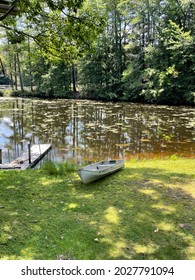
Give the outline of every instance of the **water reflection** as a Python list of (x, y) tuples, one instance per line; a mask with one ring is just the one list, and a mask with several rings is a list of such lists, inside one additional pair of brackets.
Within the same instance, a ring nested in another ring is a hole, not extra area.
[(0, 147), (3, 151), (3, 162), (9, 162), (21, 153), (27, 146), (30, 139), (35, 143), (45, 143), (52, 142), (52, 159), (58, 161), (70, 159), (78, 163), (85, 161), (92, 161), (108, 158), (149, 157), (163, 157), (174, 154), (190, 157), (195, 157), (195, 108), (159, 106), (153, 106), (125, 103), (108, 103), (88, 101), (68, 100), (51, 100), (53, 101), (33, 99), (0, 98)]

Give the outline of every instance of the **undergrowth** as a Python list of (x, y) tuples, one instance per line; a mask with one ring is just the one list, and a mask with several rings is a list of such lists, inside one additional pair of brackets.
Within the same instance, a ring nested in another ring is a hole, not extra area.
[(43, 170), (47, 172), (48, 174), (53, 175), (61, 175), (61, 176), (66, 174), (72, 172), (76, 171), (76, 168), (74, 164), (70, 162), (67, 161), (62, 163), (58, 162), (46, 161), (41, 168)]

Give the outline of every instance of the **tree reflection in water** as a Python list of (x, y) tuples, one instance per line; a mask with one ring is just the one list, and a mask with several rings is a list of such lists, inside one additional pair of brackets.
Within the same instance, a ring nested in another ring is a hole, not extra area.
[(3, 151), (3, 163), (7, 162), (13, 159), (20, 154), (23, 150), (27, 149), (27, 145), (30, 140), (34, 143), (47, 143), (52, 141), (52, 150), (50, 155), (55, 161), (72, 160), (76, 163), (86, 162), (112, 158), (127, 158), (134, 157), (143, 158), (164, 157), (176, 154), (179, 156), (195, 157), (195, 108), (160, 106), (135, 104), (129, 103), (108, 103), (83, 100), (50, 100), (7, 98), (0, 98), (0, 147)]

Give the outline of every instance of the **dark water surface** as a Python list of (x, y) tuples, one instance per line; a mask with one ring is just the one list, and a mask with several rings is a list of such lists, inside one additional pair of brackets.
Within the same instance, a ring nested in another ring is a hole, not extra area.
[(54, 161), (72, 160), (76, 163), (80, 163), (112, 158), (132, 158), (130, 157), (145, 158), (164, 157), (174, 155), (189, 157), (195, 157), (195, 108), (144, 105), (128, 103), (108, 103), (83, 100), (50, 100), (7, 98), (0, 98), (0, 147), (3, 151), (3, 163), (9, 162), (19, 155), (22, 151), (27, 149), (27, 144), (31, 138), (33, 143), (45, 143), (52, 142), (52, 150), (50, 156)]

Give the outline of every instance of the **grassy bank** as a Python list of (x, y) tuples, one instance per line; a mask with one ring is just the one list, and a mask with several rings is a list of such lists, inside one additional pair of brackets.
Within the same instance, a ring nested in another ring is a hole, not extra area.
[(180, 159), (172, 160), (137, 161), (133, 160), (126, 163), (125, 169), (106, 178), (88, 185), (83, 185), (75, 172), (62, 175), (56, 174), (50, 175), (47, 168), (40, 170), (14, 171), (0, 171), (0, 259), (195, 259), (195, 202), (195, 159)]

